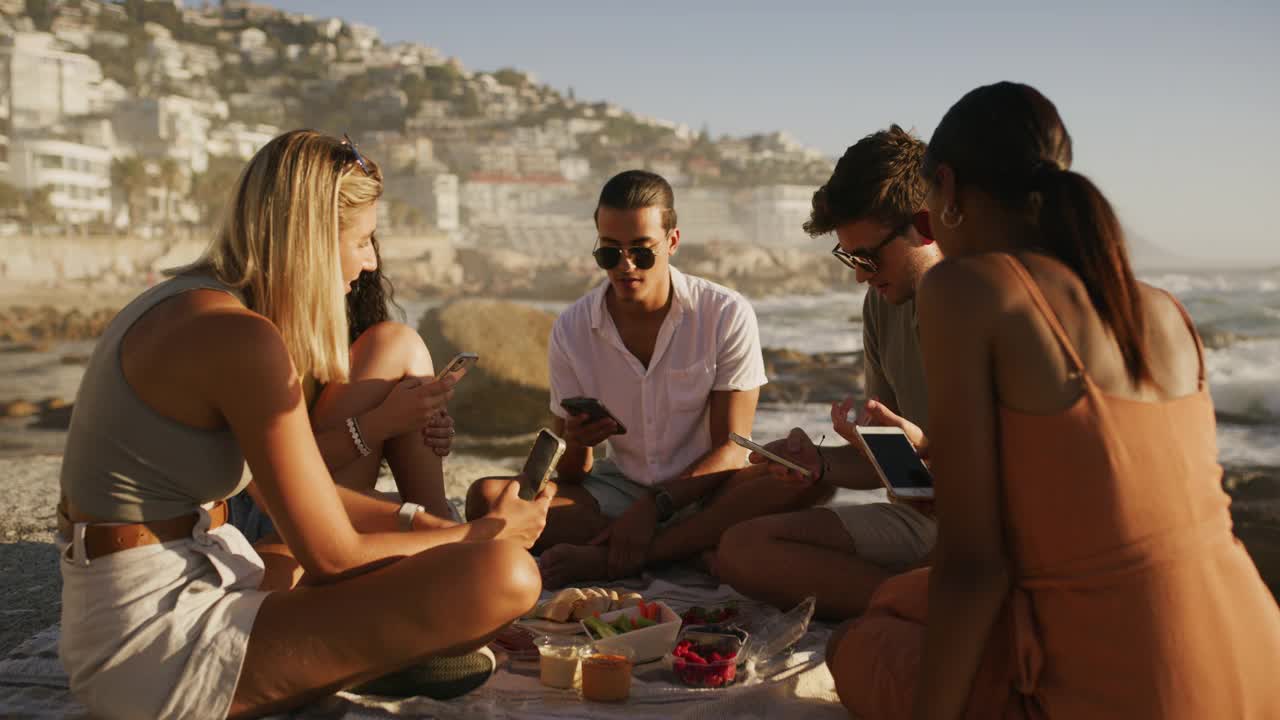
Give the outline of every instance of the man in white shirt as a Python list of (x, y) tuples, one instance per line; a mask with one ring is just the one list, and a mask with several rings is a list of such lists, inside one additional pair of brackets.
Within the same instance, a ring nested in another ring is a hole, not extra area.
[[(614, 578), (638, 573), (646, 565), (672, 561), (714, 550), (722, 532), (734, 523), (768, 513), (813, 503), (812, 493), (773, 482), (764, 468), (741, 471), (748, 453), (729, 439), (731, 431), (749, 437), (760, 388), (766, 381), (755, 312), (740, 293), (676, 270), (669, 262), (681, 243), (671, 186), (657, 174), (635, 170), (616, 175), (603, 187), (595, 215), (598, 239), (593, 255), (609, 278), (559, 315), (550, 338), (551, 408), (557, 417), (555, 428), (568, 446), (558, 466), (559, 489), (539, 543), (544, 586), (553, 587), (591, 578)], [(467, 514), (480, 516), (496, 498), (507, 480), (482, 480), (471, 486)], [(622, 423), (569, 413), (560, 403), (571, 396), (596, 398)], [(597, 461), (594, 448), (606, 442), (610, 458)]]

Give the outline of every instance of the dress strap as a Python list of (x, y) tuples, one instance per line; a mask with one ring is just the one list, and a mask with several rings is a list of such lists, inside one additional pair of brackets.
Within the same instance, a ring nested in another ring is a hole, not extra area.
[(1196, 345), (1199, 366), (1198, 373), (1198, 390), (1203, 390), (1205, 386), (1206, 374), (1206, 368), (1203, 342), (1193, 321), (1186, 309), (1174, 295), (1168, 291), (1160, 288), (1161, 292), (1168, 296), (1183, 318), (1184, 322)]
[(1084, 366), (1059, 319), (1040, 289), (1034, 279), (1020, 261), (1011, 255), (1001, 254), (1009, 266), (1025, 287), (1030, 297), (1048, 324), (1072, 367), (1070, 375), (1073, 379), (1083, 379), (1085, 375)]

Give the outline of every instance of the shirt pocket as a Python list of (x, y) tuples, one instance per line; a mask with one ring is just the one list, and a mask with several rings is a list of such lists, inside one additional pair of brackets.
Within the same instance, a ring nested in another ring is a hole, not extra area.
[(709, 394), (714, 383), (714, 372), (710, 365), (704, 361), (700, 361), (686, 368), (669, 371), (667, 384), (669, 407), (673, 413), (699, 411), (707, 406)]

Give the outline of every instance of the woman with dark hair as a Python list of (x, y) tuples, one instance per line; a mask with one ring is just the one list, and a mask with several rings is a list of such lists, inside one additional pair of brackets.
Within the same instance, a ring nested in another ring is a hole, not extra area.
[(1280, 718), (1280, 695), (1273, 686), (1280, 661), (1280, 613), (1242, 545), (1234, 540), (1217, 458), (1214, 410), (1204, 380), (1203, 352), (1193, 324), (1172, 295), (1134, 280), (1118, 220), (1108, 202), (1089, 180), (1071, 170), (1071, 140), (1053, 104), (1031, 86), (1001, 83), (973, 90), (950, 109), (932, 137), (924, 162), (933, 235), (948, 259), (928, 273), (918, 293), (919, 322), (931, 411), (927, 448), (935, 481), (938, 534), (933, 567), (893, 578), (879, 588), (868, 612), (834, 637), (827, 655), (842, 702), (861, 717)]
[[(419, 374), (432, 372), (432, 360), (418, 333), (406, 324), (393, 321), (394, 287), (382, 271), (380, 247), (376, 235), (370, 235), (371, 267), (363, 266), (347, 292), (345, 306), (353, 377), (324, 385), (309, 378), (304, 382), (308, 406), (321, 454), (338, 484), (372, 494), (382, 463), (386, 460), (407, 514), (417, 509), (444, 528), (462, 520), (446, 499), (441, 458), (451, 451), (454, 424), (446, 409), (435, 410), (423, 402), (424, 388), (420, 379), (402, 376), (407, 366)], [(284, 553), (278, 553), (281, 543), (271, 519), (247, 489), (228, 501), (230, 520), (252, 543), (259, 543), (270, 574), (280, 573), (297, 580), (302, 569)]]

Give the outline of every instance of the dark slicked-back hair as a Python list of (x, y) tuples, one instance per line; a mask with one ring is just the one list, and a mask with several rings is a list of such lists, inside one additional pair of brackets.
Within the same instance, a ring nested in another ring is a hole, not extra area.
[(810, 218), (803, 226), (805, 231), (812, 236), (824, 235), (849, 222), (870, 218), (894, 227), (906, 225), (922, 204), (928, 187), (920, 171), (926, 148), (921, 140), (895, 124), (886, 129), (866, 136), (848, 148), (837, 164), (830, 179), (814, 193)]
[(645, 170), (628, 170), (616, 175), (606, 182), (601, 192), (593, 219), (597, 216), (599, 207), (606, 207), (618, 210), (631, 210), (652, 207), (659, 207), (661, 211), (663, 229), (669, 232), (677, 226), (677, 216), (674, 207), (674, 193), (669, 183), (659, 175)]

